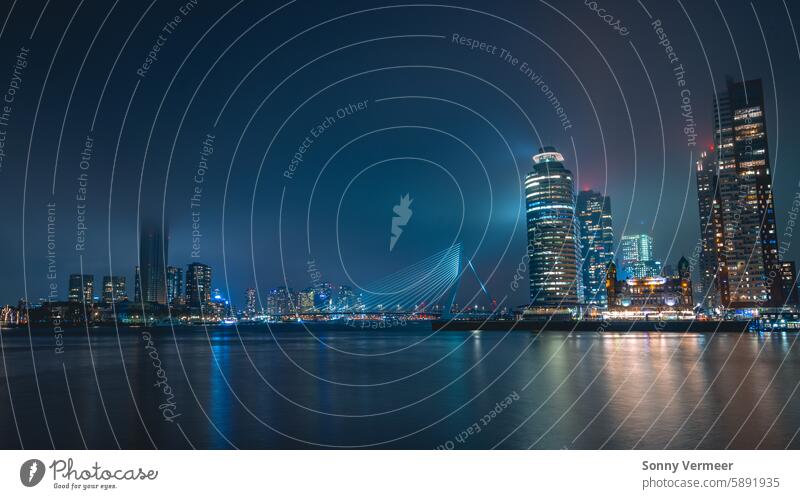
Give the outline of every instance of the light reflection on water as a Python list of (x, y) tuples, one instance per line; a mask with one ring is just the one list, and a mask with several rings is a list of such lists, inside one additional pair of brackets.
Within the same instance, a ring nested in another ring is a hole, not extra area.
[[(67, 339), (64, 355), (54, 355), (51, 335), (35, 333), (33, 341), (41, 400), (33, 373), (27, 333), (3, 330), (5, 370), (0, 368), (0, 448), (50, 448), (42, 404), (57, 448), (83, 447), (75, 417), (90, 448), (116, 448), (112, 432), (124, 448), (158, 448), (290, 448), (311, 446), (431, 448), (450, 442), (454, 448), (728, 448), (800, 448), (800, 405), (797, 389), (800, 378), (800, 347), (797, 334), (740, 334), (612, 333), (440, 332), (433, 335), (425, 325), (398, 330), (364, 331), (345, 328), (315, 332), (318, 340), (299, 328), (273, 332), (250, 326), (237, 335), (235, 329), (191, 328), (152, 330), (154, 340), (180, 414), (175, 423), (164, 422), (158, 407), (163, 401), (151, 359), (143, 350), (138, 330), (121, 330), (120, 341), (128, 376), (126, 380), (114, 329), (91, 328), (95, 367), (108, 415), (104, 413), (93, 373), (84, 330)], [(513, 392), (520, 397), (490, 418), (486, 416)], [(455, 437), (477, 423), (480, 431), (460, 440)], [(63, 363), (67, 370), (75, 411), (66, 392)]]

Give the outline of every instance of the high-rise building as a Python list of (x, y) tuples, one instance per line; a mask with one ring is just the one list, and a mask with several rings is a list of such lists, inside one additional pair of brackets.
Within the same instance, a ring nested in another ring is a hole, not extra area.
[(103, 276), (103, 292), (102, 296), (103, 302), (107, 304), (116, 303), (127, 300), (128, 298), (126, 288), (126, 278), (123, 276)]
[(620, 261), (622, 269), (621, 274), (625, 277), (641, 278), (648, 277), (655, 277), (661, 275), (661, 263), (653, 259), (653, 238), (647, 234), (637, 234), (633, 235), (625, 235), (621, 238), (620, 245)]
[(552, 147), (544, 147), (533, 158), (533, 171), (526, 176), (525, 183), (528, 239), (531, 308), (559, 309), (574, 308), (578, 305), (582, 289), (578, 266), (579, 252), (578, 227), (575, 218), (575, 197), (572, 173), (563, 166), (564, 157)]
[(248, 288), (245, 292), (245, 315), (251, 318), (257, 316), (257, 294), (255, 288)]
[(183, 304), (184, 300), (183, 289), (183, 272), (181, 268), (172, 266), (168, 266), (166, 270), (167, 302), (171, 305), (178, 305)]
[(579, 234), (581, 246), (583, 292), (583, 303), (606, 307), (607, 299), (605, 282), (607, 268), (613, 257), (613, 231), (610, 198), (592, 190), (588, 190), (578, 193), (576, 211), (580, 229)]
[(162, 228), (159, 224), (143, 222), (141, 227), (140, 236), (140, 252), (139, 257), (140, 273), (140, 287), (141, 299), (146, 302), (153, 302), (161, 304), (167, 304), (167, 296), (165, 268), (165, 259), (168, 249), (168, 240), (164, 239)]
[(735, 82), (729, 79), (726, 84), (726, 91), (714, 98), (714, 147), (721, 218), (714, 232), (721, 234), (722, 242), (717, 255), (719, 284), (723, 289), (720, 294), (723, 307), (742, 308), (765, 306), (780, 306), (783, 302), (783, 284), (781, 278), (781, 263), (778, 248), (777, 232), (772, 190), (762, 80)]
[(290, 314), (295, 313), (298, 297), (291, 289), (285, 286), (281, 286), (270, 291), (267, 297), (267, 314), (273, 316), (289, 315)]
[(211, 298), (212, 271), (210, 266), (195, 262), (188, 265), (186, 275), (186, 298), (188, 306), (197, 308), (209, 305)]
[(709, 150), (702, 153), (696, 164), (696, 174), (701, 240), (701, 248), (699, 256), (699, 278), (701, 303), (708, 309), (713, 309), (729, 301), (728, 295), (727, 276), (720, 259), (723, 247), (722, 220), (721, 202), (716, 162), (716, 154), (712, 145)]
[(89, 303), (93, 302), (93, 274), (70, 274), (69, 280), (68, 297), (68, 301), (79, 303), (84, 302)]

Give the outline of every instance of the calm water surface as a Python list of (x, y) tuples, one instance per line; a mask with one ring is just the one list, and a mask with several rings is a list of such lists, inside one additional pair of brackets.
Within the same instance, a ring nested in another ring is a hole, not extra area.
[(304, 448), (308, 447), (471, 448), (615, 449), (706, 448), (800, 448), (800, 345), (795, 334), (627, 334), (492, 332), (431, 332), (427, 324), (392, 330), (365, 331), (343, 327), (309, 332), (298, 326), (270, 331), (265, 326), (241, 328), (201, 327), (138, 329), (93, 328), (65, 333), (63, 353), (56, 353), (52, 331), (3, 330), (0, 364), (0, 448)]

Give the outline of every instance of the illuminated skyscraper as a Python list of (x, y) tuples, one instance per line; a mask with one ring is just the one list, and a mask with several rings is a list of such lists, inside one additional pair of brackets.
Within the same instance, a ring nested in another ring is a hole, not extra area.
[(128, 298), (126, 288), (126, 278), (123, 276), (104, 276), (103, 279), (103, 295), (102, 293), (103, 302), (107, 304), (116, 303), (127, 300)]
[(763, 93), (761, 80), (737, 82), (728, 79), (726, 91), (714, 99), (714, 134), (717, 178), (721, 208), (721, 226), (716, 229), (724, 238), (718, 255), (720, 272), (727, 280), (727, 293), (722, 294), (722, 305), (729, 307), (777, 306), (783, 304), (783, 287), (773, 200)]
[(713, 309), (724, 303), (728, 303), (728, 283), (724, 265), (720, 266), (723, 246), (721, 201), (716, 166), (716, 154), (712, 146), (708, 151), (703, 152), (696, 165), (696, 174), (701, 240), (701, 247), (699, 257), (700, 296), (701, 302), (707, 309)]
[(172, 305), (182, 304), (184, 302), (183, 287), (183, 272), (181, 268), (172, 266), (168, 266), (166, 270), (167, 298), (167, 302)]
[(168, 248), (167, 243), (164, 239), (161, 226), (154, 223), (142, 223), (140, 238), (140, 257), (139, 261), (140, 267), (140, 287), (141, 299), (146, 302), (155, 302), (161, 304), (167, 304), (167, 297), (165, 267), (165, 258)]
[(533, 170), (525, 178), (527, 222), (530, 264), (530, 289), (531, 307), (554, 309), (574, 308), (578, 305), (581, 288), (581, 277), (578, 270), (579, 247), (577, 222), (575, 218), (575, 197), (572, 173), (563, 166), (564, 157), (552, 147), (544, 147), (533, 158)]
[(68, 301), (79, 303), (84, 302), (89, 303), (93, 303), (93, 275), (89, 274), (71, 274), (69, 278)]
[(607, 303), (606, 286), (606, 270), (613, 257), (613, 231), (610, 198), (594, 191), (588, 190), (579, 192), (577, 199), (576, 213), (580, 227), (580, 234), (582, 265), (582, 279), (584, 288), (583, 303), (605, 307)]
[(201, 263), (195, 262), (188, 265), (186, 276), (186, 297), (188, 306), (196, 308), (206, 307), (210, 304), (211, 300), (212, 271), (210, 266)]

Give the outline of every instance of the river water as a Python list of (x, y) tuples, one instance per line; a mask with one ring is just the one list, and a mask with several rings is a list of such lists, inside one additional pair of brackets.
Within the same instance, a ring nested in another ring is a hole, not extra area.
[(344, 326), (307, 329), (299, 325), (268, 329), (265, 325), (244, 327), (94, 328), (66, 332), (60, 349), (51, 330), (3, 330), (0, 375), (0, 448), (298, 448), (321, 447), (503, 449), (585, 449), (800, 448), (800, 345), (796, 334), (563, 333), (431, 331), (429, 325), (420, 324), (394, 329), (363, 330)]

